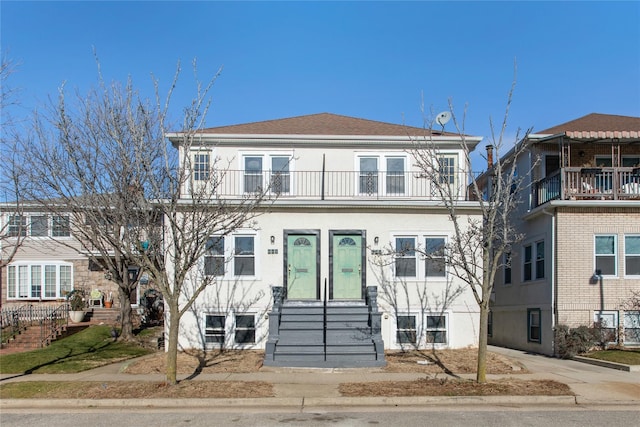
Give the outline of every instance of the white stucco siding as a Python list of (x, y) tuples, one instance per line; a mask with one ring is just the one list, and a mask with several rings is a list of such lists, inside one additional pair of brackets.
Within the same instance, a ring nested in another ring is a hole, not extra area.
[[(395, 305), (388, 303), (392, 298), (385, 296), (379, 267), (375, 266), (373, 251), (378, 250), (385, 252), (391, 248), (395, 236), (399, 235), (451, 237), (451, 224), (446, 214), (414, 210), (373, 210), (317, 209), (312, 212), (306, 211), (275, 211), (258, 217), (255, 229), (238, 230), (236, 234), (255, 236), (255, 275), (248, 277), (235, 277), (229, 276), (210, 287), (199, 297), (191, 312), (182, 318), (180, 345), (185, 348), (203, 348), (205, 314), (254, 314), (256, 325), (256, 345), (243, 345), (242, 348), (263, 348), (268, 334), (267, 315), (272, 303), (271, 286), (284, 286), (285, 263), (284, 240), (284, 230), (295, 231), (309, 230), (319, 232), (319, 264), (321, 293), (330, 271), (330, 231), (358, 230), (363, 232), (366, 242), (366, 286), (378, 286), (378, 301), (383, 317), (385, 348), (401, 348), (396, 342), (395, 311), (417, 313), (419, 319), (423, 319), (426, 314), (446, 313), (447, 340), (446, 347), (456, 348), (477, 345), (478, 309), (472, 294), (466, 286), (449, 274), (446, 279), (421, 277), (404, 280), (401, 287), (402, 296)], [(458, 286), (465, 288), (458, 297), (446, 304), (442, 303), (446, 289)], [(385, 277), (389, 280), (393, 275), (389, 267), (385, 267)], [(234, 315), (227, 317), (232, 325)]]

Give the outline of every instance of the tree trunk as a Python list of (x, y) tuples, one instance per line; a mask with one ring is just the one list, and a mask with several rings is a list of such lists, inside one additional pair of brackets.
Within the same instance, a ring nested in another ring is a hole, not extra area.
[(166, 383), (172, 385), (177, 384), (177, 359), (178, 345), (179, 325), (180, 321), (178, 313), (179, 312), (170, 306), (170, 315), (164, 319), (169, 322), (169, 336), (167, 346)]
[(119, 287), (118, 297), (120, 302), (120, 306), (121, 328), (120, 335), (121, 339), (126, 340), (132, 340), (133, 338), (132, 311), (129, 292), (122, 287)]
[(484, 301), (479, 305), (480, 311), (479, 340), (477, 358), (477, 375), (476, 379), (478, 383), (486, 383), (487, 350), (488, 338), (487, 332), (488, 328), (488, 301)]

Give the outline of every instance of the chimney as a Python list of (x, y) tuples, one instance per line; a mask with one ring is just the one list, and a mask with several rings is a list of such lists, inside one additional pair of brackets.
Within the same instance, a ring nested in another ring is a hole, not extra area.
[(493, 147), (492, 145), (488, 145), (486, 146), (487, 156), (487, 168), (490, 169), (493, 167)]

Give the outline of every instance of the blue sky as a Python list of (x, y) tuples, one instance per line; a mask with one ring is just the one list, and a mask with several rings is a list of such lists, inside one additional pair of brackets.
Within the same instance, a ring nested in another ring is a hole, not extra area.
[(421, 93), (427, 110), (444, 111), (452, 98), (459, 117), (468, 103), (466, 134), (489, 136), (489, 117), (500, 122), (517, 61), (517, 83), (509, 122), (511, 135), (519, 127), (541, 130), (593, 112), (640, 116), (640, 2), (219, 2), (209, 1), (187, 2), (153, 1), (121, 2), (1, 1), (1, 44), (3, 53), (20, 64), (17, 72), (11, 76), (10, 86), (20, 88), (20, 101), (25, 112), (54, 95), (61, 83), (83, 91), (96, 82), (96, 66), (91, 48), (96, 48), (106, 80), (124, 80), (130, 75), (143, 93), (151, 95), (150, 73), (158, 77), (163, 88), (167, 88), (179, 59), (183, 63), (183, 75), (173, 105), (176, 115), (194, 91), (190, 62), (197, 57), (199, 77), (205, 78), (225, 67), (213, 90), (213, 106), (206, 125), (216, 126), (327, 112), (422, 127)]

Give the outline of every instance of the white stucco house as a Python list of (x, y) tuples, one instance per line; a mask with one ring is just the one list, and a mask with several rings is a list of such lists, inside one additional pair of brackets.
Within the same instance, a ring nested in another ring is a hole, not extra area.
[[(470, 167), (467, 163), (457, 134), (324, 113), (267, 121), (202, 129), (195, 144), (185, 153), (180, 132), (167, 135), (192, 169), (192, 184), (215, 165), (227, 164), (216, 199), (248, 198), (254, 190), (268, 187), (274, 198), (252, 224), (226, 235), (212, 236), (203, 263), (206, 274), (216, 276), (216, 284), (206, 289), (182, 320), (179, 348), (212, 348), (222, 345), (232, 348), (265, 349), (265, 365), (288, 366), (368, 366), (384, 364), (383, 350), (410, 347), (458, 348), (477, 345), (478, 308), (468, 288), (452, 301), (442, 302), (446, 288), (461, 285), (444, 264), (422, 255), (439, 253), (453, 233), (445, 208), (416, 166), (411, 152), (420, 141), (430, 140), (434, 144), (442, 175), (458, 191), (460, 215), (479, 218), (478, 202), (469, 200), (466, 192)], [(467, 143), (474, 148), (482, 138), (466, 136)], [(186, 187), (183, 197), (190, 197)]]

